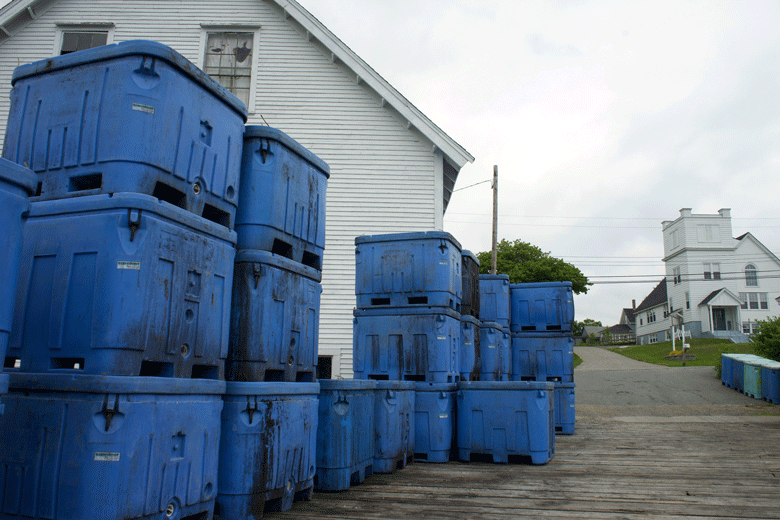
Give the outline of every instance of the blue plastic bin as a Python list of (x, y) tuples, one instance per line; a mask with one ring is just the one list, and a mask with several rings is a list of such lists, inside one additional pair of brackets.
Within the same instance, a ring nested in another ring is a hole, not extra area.
[(504, 358), (508, 350), (504, 348), (503, 329), (499, 323), (482, 321), (479, 328), (480, 338), (480, 381), (501, 381), (502, 377), (503, 369), (505, 365)]
[(341, 491), (364, 481), (366, 477), (372, 474), (375, 448), (374, 405), (374, 391), (378, 382), (374, 380), (329, 380), (319, 379), (320, 393), (318, 413), (317, 452), (317, 469), (315, 480), (315, 489), (327, 491)]
[(463, 316), (468, 315), (480, 319), (480, 306), (479, 271), (480, 263), (478, 258), (471, 251), (463, 250), (461, 271), (462, 275), (462, 288), (461, 309), (460, 311)]
[(322, 269), (322, 260), (325, 242), (326, 189), (330, 170), (326, 163), (278, 129), (262, 126), (250, 126), (245, 127), (240, 181), (239, 202), (236, 217), (236, 226), (239, 250), (260, 250), (271, 251), (317, 269)]
[(511, 334), (507, 328), (502, 328), (500, 347), (501, 348), (500, 352), (501, 356), (500, 358), (499, 373), (500, 381), (510, 381), (512, 372), (512, 361), (511, 338)]
[(458, 458), (463, 461), (470, 461), (473, 455), (491, 457), (494, 463), (520, 462), (525, 457), (530, 457), (532, 464), (545, 464), (553, 457), (555, 445), (554, 406), (553, 400), (554, 384), (545, 382), (461, 382), (457, 386), (457, 434)]
[(375, 446), (373, 469), (373, 473), (391, 473), (398, 469), (402, 469), (413, 459), (415, 447), (415, 423), (414, 419), (416, 382), (406, 381), (384, 381), (376, 381), (376, 387), (374, 391), (374, 412)]
[(4, 159), (0, 159), (0, 224), (0, 245), (0, 272), (3, 276), (0, 280), (0, 359), (4, 361), (12, 325), (14, 304), (16, 295), (22, 249), (22, 230), (25, 219), (25, 213), (30, 209), (29, 195), (35, 192), (38, 180), (36, 175), (30, 170)]
[(480, 320), (487, 322), (494, 322), (508, 329), (510, 325), (510, 285), (509, 276), (505, 274), (479, 274)]
[(555, 427), (556, 434), (570, 435), (574, 434), (576, 417), (575, 402), (575, 382), (570, 382), (566, 383), (562, 382), (554, 382), (554, 395)]
[(220, 416), (225, 383), (221, 381), (58, 374), (10, 374), (11, 389), (6, 398), (6, 415), (0, 423), (0, 465), (5, 468), (2, 483), (2, 517), (15, 520), (30, 519), (65, 520), (95, 518), (116, 519), (211, 518), (217, 489)]
[(780, 403), (780, 362), (768, 360), (762, 364), (762, 375), (761, 379), (762, 385), (762, 398), (771, 403)]
[(125, 193), (112, 195), (99, 195), (33, 203), (26, 223), (13, 329), (5, 365), (26, 372), (70, 371), (92, 375), (159, 376), (223, 379), (228, 342), (235, 232), (147, 195)]
[(318, 356), (318, 339), (321, 291), (320, 271), (266, 251), (241, 251), (236, 256), (233, 283), (230, 328), (230, 341), (225, 370), (226, 379), (232, 381), (268, 381), (315, 382)]
[(378, 379), (420, 381), (451, 383), (459, 381), (461, 325), (460, 315), (448, 308), (406, 308), (354, 311), (353, 334), (353, 376), (358, 379)]
[(247, 115), (246, 107), (241, 101), (171, 48), (155, 42), (134, 40), (54, 57), (17, 67), (12, 78), (11, 104), (2, 156), (41, 174), (40, 200), (104, 193), (135, 192), (153, 195), (232, 229), (237, 204), (243, 128)]
[(744, 394), (757, 399), (762, 399), (762, 366), (766, 359), (755, 356), (755, 357), (744, 360), (744, 371), (743, 392)]
[(451, 457), (451, 451), (455, 443), (456, 410), (455, 405), (457, 384), (448, 384), (417, 382), (415, 388), (415, 433), (414, 456), (415, 460), (438, 463), (448, 462)]
[(461, 315), (460, 363), (459, 367), (460, 379), (465, 381), (474, 380), (479, 380), (481, 372), (481, 323), (476, 317), (468, 315)]
[(732, 356), (732, 369), (733, 389), (741, 393), (744, 391), (744, 374), (745, 358), (749, 355), (743, 354), (736, 354)]
[(448, 307), (460, 313), (462, 292), (461, 257), (461, 246), (449, 233), (437, 231), (366, 236), (360, 236), (355, 239), (356, 257), (355, 291), (358, 309), (385, 308), (416, 306), (427, 306)]
[(549, 381), (572, 382), (574, 369), (573, 354), (573, 336), (569, 333), (512, 333), (512, 369), (511, 380), (518, 381)]
[(542, 282), (538, 283), (530, 283), (512, 284), (510, 288), (511, 310), (511, 332), (542, 332), (546, 331), (571, 332), (574, 319), (573, 291), (571, 282)]
[(723, 353), (721, 357), (721, 378), (722, 384), (730, 388), (734, 388), (733, 373), (733, 358), (734, 354)]
[(319, 385), (315, 383), (265, 383), (227, 382), (225, 391), (219, 454), (219, 484), (214, 513), (222, 518), (234, 520), (252, 520), (262, 517), (264, 510), (286, 511), (291, 508), (295, 499), (311, 500), (315, 477)]

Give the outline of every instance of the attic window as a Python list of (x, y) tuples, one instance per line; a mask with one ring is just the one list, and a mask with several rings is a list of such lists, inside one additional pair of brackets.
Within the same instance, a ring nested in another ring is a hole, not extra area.
[(221, 32), (208, 32), (206, 42), (205, 57), (203, 70), (245, 103), (249, 108), (252, 81), (254, 38), (254, 32), (235, 32), (223, 31)]
[(108, 37), (108, 31), (63, 31), (62, 36), (62, 43), (60, 51), (61, 55), (106, 45)]

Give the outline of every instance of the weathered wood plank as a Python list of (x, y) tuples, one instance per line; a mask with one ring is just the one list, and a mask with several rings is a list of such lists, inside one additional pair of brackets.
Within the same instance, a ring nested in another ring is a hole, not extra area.
[(340, 493), (316, 493), (313, 502), (295, 504), (291, 511), (278, 514), (279, 518), (321, 518), (404, 519), (421, 518), (503, 520), (521, 517), (548, 519), (658, 519), (675, 520), (686, 518), (743, 519), (780, 519), (780, 418), (730, 420), (723, 423), (707, 420), (689, 421), (634, 418), (628, 420), (579, 422), (574, 436), (557, 436), (555, 455), (550, 463), (540, 466), (452, 462), (443, 464), (415, 463), (392, 475), (372, 475), (362, 484)]

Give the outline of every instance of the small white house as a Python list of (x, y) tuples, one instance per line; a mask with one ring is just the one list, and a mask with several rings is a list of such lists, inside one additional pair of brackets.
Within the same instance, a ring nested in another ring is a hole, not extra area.
[(0, 136), (4, 135), (13, 70), (19, 65), (69, 52), (132, 39), (150, 39), (170, 46), (218, 80), (246, 103), (249, 109), (249, 124), (266, 124), (282, 130), (329, 164), (331, 174), (327, 191), (327, 215), (319, 348), (334, 377), (352, 377), (352, 312), (354, 305), (354, 238), (360, 235), (442, 229), (444, 215), (460, 169), (474, 158), (390, 85), (297, 2), (293, 0), (15, 0), (0, 10)]
[[(661, 330), (670, 331), (672, 326), (670, 314), (680, 316), (686, 330), (691, 332), (692, 337), (711, 337), (730, 338), (736, 341), (747, 341), (747, 335), (754, 331), (757, 320), (780, 315), (780, 308), (776, 300), (780, 294), (780, 279), (776, 275), (780, 267), (780, 260), (750, 233), (732, 238), (731, 213), (729, 209), (722, 209), (716, 214), (693, 214), (690, 208), (683, 208), (676, 220), (663, 222), (664, 256), (666, 275), (664, 283), (665, 300), (663, 304), (664, 323), (656, 325), (658, 319), (648, 322), (650, 308), (643, 303), (637, 309), (637, 343), (663, 341), (672, 337)], [(656, 306), (662, 305), (658, 296), (654, 301)]]

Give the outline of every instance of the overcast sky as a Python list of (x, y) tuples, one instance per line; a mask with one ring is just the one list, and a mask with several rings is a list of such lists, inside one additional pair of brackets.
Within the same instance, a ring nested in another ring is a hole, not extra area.
[[(780, 174), (780, 1), (734, 1), (438, 0), (299, 0), (301, 4), (417, 107), (477, 159), (461, 170), (456, 190), (491, 178), (494, 164), (499, 167), (499, 238), (524, 240), (579, 267), (594, 283), (646, 279), (649, 283), (602, 283), (575, 297), (576, 319), (593, 318), (606, 324), (617, 324), (622, 308), (641, 301), (663, 277), (661, 221), (677, 219), (680, 208), (689, 207), (696, 213), (715, 213), (721, 208), (732, 208), (734, 237), (749, 231), (777, 255), (780, 250)], [(455, 192), (445, 217), (445, 228), (474, 253), (491, 249), (492, 199), (489, 182)]]
[[(622, 308), (641, 301), (664, 276), (661, 221), (677, 219), (680, 208), (691, 207), (694, 213), (713, 213), (731, 207), (734, 237), (749, 231), (777, 255), (780, 250), (780, 88), (780, 1), (654, 1), (382, 0), (299, 0), (301, 4), (416, 106), (477, 159), (461, 170), (456, 190), (491, 178), (494, 164), (499, 167), (499, 238), (525, 240), (579, 267), (593, 282), (644, 279), (652, 283), (598, 284), (575, 298), (576, 319), (592, 318), (608, 325), (617, 323)], [(492, 193), (488, 182), (455, 193), (445, 217), (445, 228), (472, 252), (487, 251), (491, 246)]]

